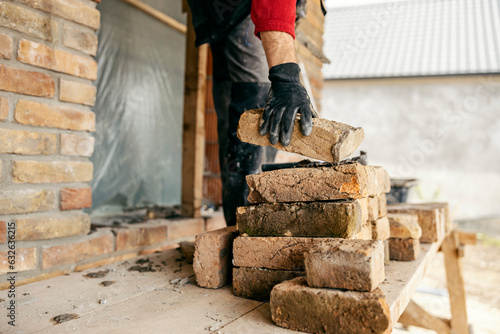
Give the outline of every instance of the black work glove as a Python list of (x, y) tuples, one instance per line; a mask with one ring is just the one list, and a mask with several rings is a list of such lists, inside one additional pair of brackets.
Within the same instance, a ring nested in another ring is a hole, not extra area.
[(283, 146), (289, 146), (297, 113), (301, 113), (300, 123), (301, 131), (306, 137), (312, 132), (312, 118), (318, 116), (312, 105), (306, 90), (301, 83), (299, 78), (300, 68), (296, 63), (286, 63), (274, 66), (269, 71), (269, 79), (271, 82), (271, 87), (265, 109), (260, 122), (259, 131), (261, 135), (270, 134), (270, 141), (274, 146), (280, 140)]

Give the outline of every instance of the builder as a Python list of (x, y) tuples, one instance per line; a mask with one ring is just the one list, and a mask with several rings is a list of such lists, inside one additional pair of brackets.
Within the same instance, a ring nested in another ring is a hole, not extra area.
[(196, 46), (210, 42), (213, 59), (213, 91), (214, 103), (218, 118), (219, 154), (221, 171), (224, 214), (228, 225), (236, 225), (235, 216), (236, 208), (246, 204), (247, 188), (244, 176), (258, 172), (262, 163), (274, 161), (276, 150), (241, 142), (236, 135), (239, 118), (244, 111), (259, 108), (265, 108), (260, 124), (260, 135), (269, 134), (270, 143), (276, 144), (279, 140), (285, 146), (290, 143), (294, 123), (297, 113), (301, 114), (301, 130), (304, 135), (310, 135), (312, 128), (312, 119), (316, 114), (310, 102), (308, 94), (300, 82), (294, 43), (295, 33), (296, 8), (304, 4), (302, 0), (188, 0), (192, 13), (194, 26), (196, 33)]

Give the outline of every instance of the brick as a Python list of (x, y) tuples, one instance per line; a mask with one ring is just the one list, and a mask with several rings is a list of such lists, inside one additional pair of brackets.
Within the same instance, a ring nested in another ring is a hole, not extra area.
[(422, 236), (419, 242), (426, 243), (430, 243), (435, 242), (444, 238), (445, 232), (445, 227), (446, 223), (443, 219), (442, 213), (439, 208), (436, 207), (431, 204), (402, 203), (400, 204), (392, 204), (388, 206), (388, 213), (401, 213), (414, 214), (418, 216), (418, 222), (422, 231)]
[(55, 94), (55, 83), (51, 76), (44, 74), (31, 71), (22, 70), (9, 67), (0, 64), (0, 90), (2, 90), (22, 94), (43, 97), (53, 97)]
[(390, 310), (383, 293), (379, 288), (372, 292), (344, 291), (336, 289), (321, 289), (308, 287), (305, 278), (300, 277), (282, 283), (275, 286), (271, 293), (270, 305), (272, 320), (279, 326), (299, 331), (318, 333), (333, 333), (340, 334), (363, 333), (392, 333)]
[(4, 221), (0, 221), (0, 244), (6, 243), (7, 239), (7, 223)]
[(250, 236), (325, 237), (342, 238), (351, 238), (361, 231), (362, 225), (362, 209), (360, 204), (354, 200), (345, 200), (340, 202), (282, 203), (268, 203), (238, 208), (236, 214), (237, 225), (240, 233)]
[(3, 214), (18, 214), (38, 212), (48, 211), (55, 208), (56, 198), (54, 191), (50, 190), (44, 190), (25, 189), (21, 190), (12, 190), (4, 191), (0, 190), (0, 212)]
[(357, 199), (390, 191), (390, 180), (388, 174), (383, 168), (375, 166), (364, 166), (358, 163), (350, 163), (331, 167), (307, 168), (299, 168), (276, 170), (248, 176), (246, 178), (249, 188), (248, 199), (250, 203), (277, 202), (300, 202), (325, 201), (350, 198)]
[(233, 268), (233, 294), (239, 297), (244, 298), (262, 301), (269, 300), (272, 288), (276, 285), (285, 281), (298, 277), (304, 276), (306, 272), (300, 271), (274, 270), (259, 268), (249, 268), (243, 267), (241, 268)]
[(61, 189), (61, 195), (60, 210), (73, 210), (77, 209), (90, 208), (92, 204), (92, 191), (90, 187), (84, 188), (65, 188)]
[(364, 240), (371, 240), (373, 239), (372, 232), (372, 223), (369, 221), (365, 221), (365, 222), (362, 226), (362, 227), (361, 231), (357, 234), (356, 235), (355, 239)]
[(70, 215), (43, 217), (33, 217), (18, 219), (16, 219), (17, 230), (16, 237), (16, 241), (29, 241), (42, 240), (66, 237), (77, 235), (82, 235), (87, 234), (90, 230), (90, 218), (87, 214), (79, 213)]
[(100, 12), (96, 9), (76, 0), (20, 0), (25, 4), (37, 9), (50, 13), (63, 18), (89, 27), (95, 30), (98, 30), (100, 26)]
[(167, 229), (166, 226), (149, 226), (146, 224), (138, 224), (138, 226), (132, 226), (128, 228), (119, 228), (113, 230), (116, 236), (116, 251), (131, 249), (155, 244), (160, 243), (166, 240), (166, 233)]
[(390, 252), (389, 239), (387, 239), (383, 241), (384, 245), (384, 264), (386, 265), (390, 263)]
[(91, 162), (67, 161), (36, 161), (22, 160), (22, 161), (13, 161), (12, 175), (14, 183), (67, 183), (78, 182), (87, 183), (92, 180), (93, 172), (93, 166)]
[(383, 217), (371, 222), (372, 223), (372, 238), (374, 239), (381, 240), (385, 240), (389, 238), (390, 236), (390, 225), (389, 221), (387, 217)]
[(387, 216), (387, 202), (386, 195), (387, 194), (383, 193), (378, 196), (379, 204), (378, 202), (379, 214), (379, 218)]
[(418, 216), (411, 214), (403, 214), (393, 213), (388, 215), (390, 226), (390, 238), (408, 238), (419, 239), (422, 235), (422, 231), (418, 223)]
[(26, 125), (57, 128), (70, 130), (91, 131), (95, 131), (95, 114), (92, 112), (82, 111), (68, 108), (51, 106), (44, 104), (31, 101), (21, 100), (16, 104), (15, 115), (15, 120), (20, 123)]
[(77, 28), (64, 24), (64, 38), (63, 36), (64, 45), (70, 48), (84, 52), (90, 55), (95, 56), (97, 51), (98, 39), (95, 33), (86, 31), (80, 28)]
[(8, 251), (0, 252), (0, 275), (5, 273), (14, 271), (17, 272), (32, 270), (36, 269), (37, 265), (36, 247), (25, 248), (21, 248), (17, 247), (15, 255), (15, 266), (14, 270), (9, 268), (8, 257)]
[(421, 205), (439, 209), (440, 217), (441, 221), (444, 221), (445, 229), (446, 232), (451, 232), (449, 231), (453, 230), (453, 226), (451, 214), (449, 208), (449, 204), (446, 202), (430, 202), (426, 203), (423, 203), (419, 204)]
[(0, 33), (0, 57), (4, 58), (5, 59), (11, 59), (13, 51), (13, 41), (11, 37), (7, 35), (3, 34)]
[(223, 213), (219, 211), (214, 213), (207, 217), (205, 217), (205, 231), (211, 231), (224, 228), (227, 227), (227, 226)]
[(94, 237), (86, 238), (86, 240), (78, 242), (64, 244), (55, 246), (46, 246), (42, 248), (42, 269), (58, 266), (66, 264), (71, 264), (97, 256), (109, 253), (113, 251), (113, 237), (111, 232), (104, 235), (99, 235)]
[(9, 103), (8, 99), (4, 97), (0, 97), (0, 121), (4, 120), (8, 117), (9, 111)]
[(324, 161), (337, 163), (342, 160), (347, 158), (354, 153), (364, 139), (364, 133), (362, 128), (357, 128), (341, 123), (319, 118), (313, 119), (313, 128), (311, 134), (307, 136), (302, 135), (300, 128), (299, 121), (296, 121), (294, 128), (290, 145), (284, 146), (279, 143), (275, 145), (270, 144), (268, 135), (262, 137), (259, 133), (259, 125), (263, 109), (247, 110), (241, 117), (239, 122), (237, 134), (239, 139), (244, 142), (262, 146), (272, 146), (283, 151), (300, 154), (307, 157)]
[(34, 42), (22, 39), (19, 44), (18, 55), (17, 60), (24, 63), (56, 71), (91, 80), (96, 80), (97, 74), (97, 64), (94, 59), (72, 54), (68, 52), (60, 50), (55, 50), (47, 46)]
[(0, 153), (27, 155), (49, 155), (55, 153), (57, 145), (56, 142), (56, 135), (53, 134), (15, 130), (0, 129)]
[(371, 196), (367, 198), (367, 204), (368, 220), (372, 221), (378, 219), (379, 217), (379, 201), (378, 196)]
[(81, 156), (88, 157), (92, 156), (94, 151), (95, 139), (93, 136), (81, 134), (69, 134), (63, 133), (60, 138), (61, 140), (61, 154), (69, 156)]
[(305, 270), (304, 263), (304, 252), (308, 251), (314, 245), (325, 242), (334, 241), (334, 238), (315, 238), (293, 237), (239, 237), (234, 240), (233, 254), (234, 260), (233, 262), (236, 267), (248, 267), (299, 271)]
[(55, 42), (57, 39), (58, 30), (57, 25), (51, 18), (46, 15), (42, 15), (33, 11), (5, 2), (0, 2), (0, 26), (21, 32), (22, 33), (38, 38)]
[(202, 287), (216, 289), (221, 287), (231, 281), (232, 259), (232, 251), (233, 241), (237, 233), (235, 225), (222, 229), (203, 233), (196, 236), (195, 241), (195, 250), (194, 254), (193, 267), (196, 277), (197, 284)]
[(96, 87), (94, 86), (77, 82), (61, 79), (60, 84), (59, 99), (62, 101), (69, 102), (91, 106), (95, 105), (96, 95)]
[(333, 288), (360, 291), (372, 291), (376, 289), (380, 283), (384, 281), (385, 277), (384, 266), (384, 245), (382, 241), (378, 240), (352, 240), (339, 239), (315, 245), (305, 252), (304, 257), (305, 269), (307, 277), (307, 282), (310, 287), (327, 288)]
[(169, 240), (174, 240), (187, 237), (193, 237), (196, 235), (204, 232), (204, 219), (200, 218), (194, 218), (190, 219), (186, 219), (170, 220), (170, 222), (167, 226), (167, 235)]
[(390, 259), (398, 261), (413, 261), (417, 259), (420, 253), (420, 243), (419, 239), (412, 239), (391, 238), (389, 241), (389, 245)]

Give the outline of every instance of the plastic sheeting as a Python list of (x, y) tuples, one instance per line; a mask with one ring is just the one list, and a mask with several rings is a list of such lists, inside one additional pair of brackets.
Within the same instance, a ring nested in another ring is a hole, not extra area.
[[(99, 32), (97, 95), (95, 109), (96, 117), (95, 152), (91, 159), (94, 164), (94, 178), (92, 182), (93, 198), (92, 211), (96, 212), (151, 205), (174, 205), (180, 203), (181, 182), (182, 118), (185, 36), (145, 13), (119, 0), (105, 0), (98, 5), (101, 15), (101, 28)], [(144, 2), (184, 23), (185, 17), (181, 10), (181, 1), (148, 0)]]

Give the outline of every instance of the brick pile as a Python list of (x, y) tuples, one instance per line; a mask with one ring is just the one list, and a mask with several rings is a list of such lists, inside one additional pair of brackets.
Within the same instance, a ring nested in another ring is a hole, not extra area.
[[(282, 169), (248, 176), (249, 194), (248, 199), (253, 205), (237, 209), (237, 225), (239, 236), (234, 240), (233, 253), (233, 291), (237, 296), (260, 300), (269, 299), (273, 286), (291, 278), (303, 276), (307, 273), (303, 254), (324, 244), (341, 249), (347, 247), (362, 248), (364, 241), (378, 240), (377, 247), (382, 255), (382, 272), (384, 259), (384, 241), (390, 237), (389, 223), (386, 216), (385, 193), (391, 189), (388, 175), (382, 167), (364, 166), (358, 163), (348, 163), (330, 167)], [(348, 244), (338, 245), (339, 240)], [(336, 252), (337, 259), (342, 252)], [(339, 277), (340, 282), (346, 277)], [(349, 255), (343, 261), (348, 261)]]

